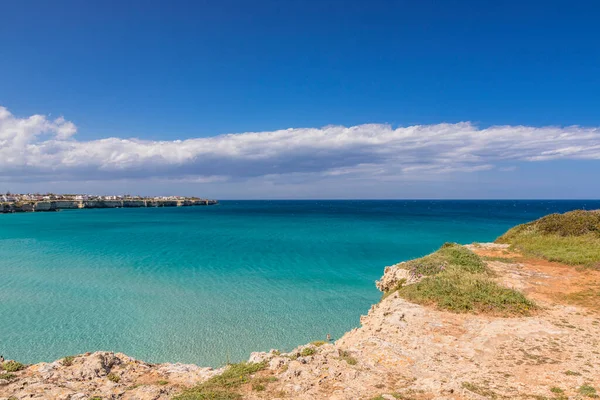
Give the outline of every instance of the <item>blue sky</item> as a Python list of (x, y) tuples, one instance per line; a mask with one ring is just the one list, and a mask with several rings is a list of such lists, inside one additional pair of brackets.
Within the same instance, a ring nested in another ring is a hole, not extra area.
[[(0, 105), (6, 109), (0, 132), (0, 190), (26, 191), (37, 190), (133, 191), (143, 194), (183, 193), (223, 198), (537, 198), (600, 197), (600, 186), (589, 182), (600, 169), (600, 112), (600, 46), (599, 3), (591, 1), (341, 1), (282, 1), (56, 1), (3, 2), (0, 14)], [(428, 126), (427, 143), (416, 140), (423, 134), (413, 126)], [(257, 138), (244, 132), (260, 132)]]

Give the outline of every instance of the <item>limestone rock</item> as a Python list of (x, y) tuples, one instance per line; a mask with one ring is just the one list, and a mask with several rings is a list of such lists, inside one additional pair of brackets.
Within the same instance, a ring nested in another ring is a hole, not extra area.
[(419, 277), (415, 276), (408, 270), (404, 268), (405, 262), (386, 267), (384, 270), (384, 274), (380, 280), (376, 282), (376, 287), (384, 293), (394, 289), (401, 283), (404, 285), (412, 284), (417, 282), (421, 279)]

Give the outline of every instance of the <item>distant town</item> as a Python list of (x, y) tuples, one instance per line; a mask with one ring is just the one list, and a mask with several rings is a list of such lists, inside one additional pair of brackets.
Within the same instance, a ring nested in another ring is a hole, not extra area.
[(43, 211), (57, 211), (65, 209), (100, 208), (124, 208), (147, 207), (172, 207), (189, 206), (214, 205), (218, 203), (216, 200), (205, 199), (197, 197), (171, 196), (163, 196), (147, 197), (127, 195), (100, 195), (78, 194), (57, 194), (51, 193), (41, 194), (37, 193), (33, 194), (19, 194), (8, 193), (0, 195), (0, 213), (30, 212)]

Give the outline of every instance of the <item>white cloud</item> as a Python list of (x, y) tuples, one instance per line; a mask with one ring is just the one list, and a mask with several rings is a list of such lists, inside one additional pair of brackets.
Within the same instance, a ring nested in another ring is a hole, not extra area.
[(136, 139), (110, 138), (88, 141), (77, 141), (75, 125), (61, 117), (53, 120), (40, 115), (23, 118), (14, 117), (6, 108), (0, 107), (0, 177), (6, 181), (60, 180), (64, 181), (130, 179), (173, 179), (198, 183), (254, 179), (258, 177), (306, 176), (337, 177), (341, 179), (366, 178), (385, 180), (416, 175), (479, 171), (492, 169), (500, 162), (536, 161), (562, 159), (600, 159), (600, 128), (561, 127), (496, 126), (480, 130), (470, 123), (425, 125), (394, 128), (388, 125), (370, 124), (351, 127), (336, 126), (290, 129), (268, 132), (253, 132), (175, 141), (152, 141)]

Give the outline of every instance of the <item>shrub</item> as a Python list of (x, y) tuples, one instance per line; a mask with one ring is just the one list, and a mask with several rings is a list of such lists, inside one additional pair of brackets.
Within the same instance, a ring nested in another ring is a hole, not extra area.
[(67, 356), (61, 360), (61, 364), (64, 366), (71, 366), (73, 363), (75, 357), (73, 356)]
[(578, 210), (562, 214), (552, 214), (531, 222), (514, 227), (498, 238), (496, 242), (509, 244), (515, 249), (528, 255), (573, 265), (582, 265), (588, 267), (597, 267), (600, 263), (600, 211), (591, 211)]
[(340, 359), (345, 361), (350, 365), (355, 365), (358, 363), (357, 359), (352, 356), (351, 353), (345, 350), (339, 350), (339, 357)]
[(255, 391), (263, 391), (265, 390), (265, 386), (264, 385), (259, 383), (256, 383), (252, 385), (252, 389)]
[(319, 347), (327, 343), (327, 342), (322, 340), (319, 340), (311, 342), (311, 344), (317, 347)]
[(109, 373), (106, 378), (115, 383), (119, 383), (120, 380), (120, 376), (114, 373)]
[(11, 361), (4, 362), (2, 365), (2, 369), (3, 369), (8, 372), (16, 372), (25, 368), (25, 365), (16, 361), (10, 360)]
[(9, 380), (10, 380), (16, 377), (16, 375), (12, 373), (4, 373), (0, 374), (0, 379)]
[(600, 237), (600, 212), (595, 211), (576, 210), (562, 214), (557, 213), (548, 215), (534, 222), (538, 231), (547, 234), (556, 234), (560, 236), (580, 236), (592, 233)]
[(566, 372), (565, 370), (565, 375), (572, 376), (581, 376), (581, 373), (569, 370), (567, 370)]
[(586, 384), (587, 385), (582, 385), (578, 390), (579, 393), (585, 396), (593, 398), (597, 398), (598, 397), (597, 392), (595, 388), (591, 386)]
[(308, 356), (312, 355), (316, 353), (316, 351), (314, 348), (310, 347), (307, 347), (301, 350), (300, 355), (305, 357)]

